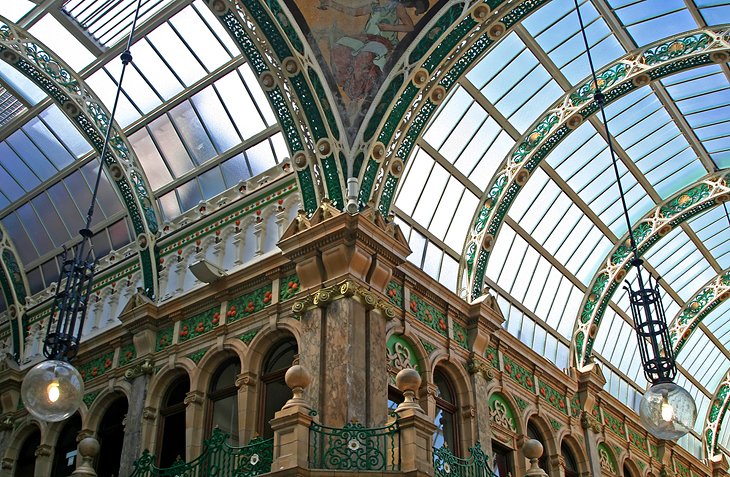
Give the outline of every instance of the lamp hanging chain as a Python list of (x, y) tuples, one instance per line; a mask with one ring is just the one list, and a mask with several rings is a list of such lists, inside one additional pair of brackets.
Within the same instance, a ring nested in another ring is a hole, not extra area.
[(111, 112), (109, 116), (99, 157), (99, 167), (96, 177), (84, 228), (80, 230), (81, 240), (74, 246), (73, 257), (66, 259), (68, 250), (64, 249), (62, 270), (59, 276), (52, 306), (52, 313), (48, 320), (43, 352), (48, 359), (68, 361), (77, 355), (97, 261), (93, 249), (91, 224), (104, 167), (104, 161), (108, 150), (122, 88), (122, 84), (127, 65), (133, 60), (130, 51), (143, 0), (138, 0), (125, 50), (121, 55), (122, 67)]
[(114, 101), (105, 133), (102, 149), (99, 157), (100, 161), (99, 168), (96, 178), (90, 206), (87, 215), (86, 224), (86, 228), (90, 229), (92, 217), (95, 207), (96, 200), (103, 170), (103, 163), (108, 147), (121, 92), (123, 80), (127, 65), (133, 60), (130, 51), (137, 23), (142, 0), (138, 0), (129, 36), (127, 40), (125, 51), (121, 55), (122, 67), (117, 87)]
[(671, 381), (676, 375), (677, 371), (670, 338), (660, 294), (658, 280), (653, 280), (650, 273), (647, 285), (642, 275), (643, 260), (640, 258), (638, 248), (632, 229), (616, 156), (605, 110), (605, 96), (601, 88), (593, 61), (585, 27), (578, 0), (574, 0), (577, 15), (593, 82), (594, 100), (599, 109), (613, 168), (616, 178), (623, 213), (626, 223), (631, 253), (633, 257), (629, 264), (637, 269), (638, 289), (633, 291), (630, 284), (626, 287), (628, 294), (644, 373), (648, 380), (654, 383)]

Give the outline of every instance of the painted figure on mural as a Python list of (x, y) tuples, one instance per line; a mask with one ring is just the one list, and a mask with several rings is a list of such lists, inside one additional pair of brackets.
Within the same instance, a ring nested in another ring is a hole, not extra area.
[(422, 15), (429, 9), (429, 0), (377, 0), (369, 5), (357, 7), (346, 5), (337, 0), (320, 0), (320, 9), (332, 9), (356, 17), (368, 15), (367, 21), (361, 34), (342, 36), (331, 46), (331, 65), (336, 82), (352, 102), (362, 100), (381, 83), (384, 68), (390, 54), (399, 43), (399, 35), (413, 31), (414, 23), (409, 13), (409, 9), (413, 9), (416, 16)]

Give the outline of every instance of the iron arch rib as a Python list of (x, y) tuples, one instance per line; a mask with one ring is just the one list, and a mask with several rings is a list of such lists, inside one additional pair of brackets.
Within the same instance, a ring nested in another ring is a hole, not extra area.
[[(632, 232), (637, 243), (639, 255), (643, 255), (674, 228), (699, 214), (730, 200), (730, 169), (726, 169), (707, 176), (679, 192), (649, 212), (633, 226)], [(586, 371), (591, 365), (591, 354), (594, 340), (604, 314), (614, 293), (624, 279), (631, 266), (631, 248), (628, 244), (628, 233), (617, 242), (602, 262), (602, 267), (595, 273), (585, 293), (576, 322), (571, 343), (572, 351), (571, 355), (577, 369)]]
[(23, 29), (0, 17), (0, 58), (22, 73), (48, 94), (85, 137), (97, 152), (101, 152), (107, 128), (113, 127), (107, 152), (101, 162), (116, 188), (126, 208), (135, 231), (146, 293), (151, 297), (158, 296), (157, 261), (155, 249), (159, 213), (150, 187), (143, 170), (125, 136), (117, 126), (109, 123), (110, 114), (99, 98), (84, 82), (79, 75), (48, 48)]
[(730, 297), (730, 269), (726, 269), (708, 282), (694, 294), (692, 299), (687, 302), (671, 321), (669, 327), (674, 355), (677, 356), (693, 332), (703, 319)]
[[(530, 177), (532, 173), (554, 148), (586, 120), (597, 112), (598, 108), (593, 99), (594, 87), (592, 79), (586, 79), (553, 104), (516, 143), (491, 180), (475, 212), (470, 230), (463, 250), (459, 273), (460, 281), (471, 301), (481, 296), (486, 266), (493, 245), (509, 208)], [(708, 64), (727, 61), (730, 48), (730, 25), (699, 29), (668, 38), (632, 52), (598, 72), (598, 78), (607, 104), (651, 82), (678, 72)]]

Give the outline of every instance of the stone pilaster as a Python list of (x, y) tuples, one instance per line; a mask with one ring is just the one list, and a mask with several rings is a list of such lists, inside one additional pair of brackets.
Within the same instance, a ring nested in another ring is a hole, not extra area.
[(490, 412), (487, 401), (484, 397), (489, 394), (488, 385), (493, 376), (493, 372), (488, 364), (482, 358), (486, 353), (494, 333), (501, 328), (504, 318), (494, 298), (489, 293), (480, 297), (470, 305), (467, 327), (467, 336), (470, 347), (473, 351), (469, 364), (469, 370), (471, 377), (473, 393), (472, 400), (475, 404), (476, 410), (476, 435), (483, 449), (489, 456), (492, 452), (492, 437), (490, 418)]
[(134, 461), (141, 455), (142, 449), (142, 428), (144, 420), (144, 408), (150, 376), (148, 373), (143, 373), (130, 379), (131, 389), (125, 427), (119, 471), (120, 475), (132, 475)]
[(591, 369), (583, 372), (571, 369), (578, 382), (578, 395), (582, 410), (581, 419), (581, 426), (583, 430), (591, 475), (601, 475), (600, 459), (597, 447), (597, 438), (602, 430), (602, 426), (600, 422), (591, 415), (591, 410), (595, 404), (597, 404), (603, 391), (603, 387), (606, 381), (599, 367), (594, 364)]
[(395, 315), (383, 294), (395, 267), (404, 261), (410, 251), (404, 237), (396, 225), (386, 223), (380, 214), (370, 208), (353, 215), (341, 213), (325, 201), (310, 219), (300, 214), (288, 227), (278, 245), (284, 254), (295, 263), (304, 298), (294, 305), (294, 312), (300, 317), (302, 333), (299, 354), (300, 364), (310, 371), (313, 378), (309, 391), (311, 405), (318, 411), (322, 424), (339, 428), (354, 419), (370, 427), (383, 425), (387, 416), (387, 376), (384, 372), (385, 354), (386, 321)]

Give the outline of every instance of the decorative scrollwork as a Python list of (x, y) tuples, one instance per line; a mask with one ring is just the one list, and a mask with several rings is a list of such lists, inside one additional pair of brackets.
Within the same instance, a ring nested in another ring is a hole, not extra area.
[(378, 428), (367, 428), (356, 422), (351, 422), (340, 428), (327, 427), (312, 421), (310, 428), (310, 443), (309, 466), (314, 469), (382, 471), (395, 471), (400, 469), (399, 456), (396, 451), (399, 445), (398, 423), (396, 419), (391, 425)]
[(171, 467), (161, 468), (155, 466), (156, 457), (146, 449), (134, 465), (134, 470), (130, 477), (151, 477), (214, 476), (253, 477), (270, 472), (273, 459), (273, 439), (253, 438), (247, 446), (233, 447), (228, 444), (229, 435), (215, 427), (210, 438), (204, 442), (204, 451), (199, 457), (188, 463), (178, 459)]
[(479, 442), (477, 441), (474, 447), (469, 448), (470, 457), (466, 458), (460, 458), (454, 455), (448, 447), (434, 448), (433, 455), (434, 460), (433, 464), (435, 477), (459, 477), (463, 476), (478, 477), (495, 477), (496, 475), (491, 469), (488, 456), (483, 451)]

